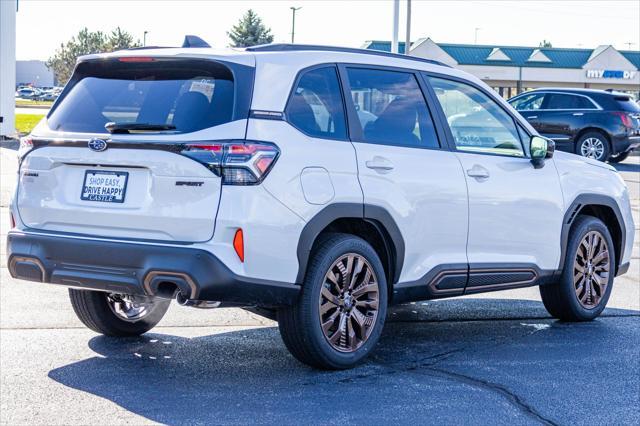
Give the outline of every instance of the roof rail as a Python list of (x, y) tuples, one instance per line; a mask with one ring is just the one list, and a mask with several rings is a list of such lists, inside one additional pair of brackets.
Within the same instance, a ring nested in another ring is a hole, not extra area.
[(354, 53), (397, 58), (433, 64), (451, 68), (450, 66), (438, 61), (428, 59), (405, 55), (381, 51), (368, 49), (357, 48), (339, 47), (319, 45), (294, 44), (286, 43), (271, 43), (273, 44), (268, 44), (253, 46), (245, 48), (246, 51), (255, 52), (274, 52), (297, 51), (316, 51), (339, 52)]

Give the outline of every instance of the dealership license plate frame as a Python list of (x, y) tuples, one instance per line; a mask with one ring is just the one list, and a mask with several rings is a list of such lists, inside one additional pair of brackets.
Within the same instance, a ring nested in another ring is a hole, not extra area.
[[(80, 196), (81, 200), (86, 201), (106, 203), (115, 203), (120, 204), (124, 203), (126, 197), (126, 193), (128, 184), (129, 172), (118, 171), (100, 170), (86, 170), (84, 176), (81, 192)], [(94, 176), (96, 175), (115, 176), (119, 177), (124, 175), (124, 181), (122, 187), (122, 195), (121, 199), (114, 198), (112, 199), (104, 199), (94, 198), (90, 195), (85, 195), (85, 190), (87, 187), (87, 180), (90, 174)]]

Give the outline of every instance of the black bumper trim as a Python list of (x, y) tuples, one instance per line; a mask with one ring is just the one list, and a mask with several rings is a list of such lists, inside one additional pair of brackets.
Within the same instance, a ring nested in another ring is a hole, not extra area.
[(245, 277), (235, 274), (214, 255), (205, 250), (175, 246), (166, 246), (63, 237), (51, 235), (40, 235), (16, 232), (10, 232), (7, 237), (8, 266), (11, 276), (15, 278), (94, 290), (132, 294), (153, 294), (153, 284), (164, 277), (168, 280), (174, 279), (179, 288), (189, 292), (192, 299), (227, 302), (241, 305), (274, 306), (290, 305), (298, 298), (300, 285)]

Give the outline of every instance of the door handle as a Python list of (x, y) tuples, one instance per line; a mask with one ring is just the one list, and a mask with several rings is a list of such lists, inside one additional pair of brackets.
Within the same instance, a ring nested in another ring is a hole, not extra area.
[(476, 164), (472, 168), (467, 170), (467, 174), (468, 176), (473, 177), (479, 180), (486, 179), (488, 179), (490, 176), (489, 170), (481, 166)]
[(365, 162), (366, 167), (374, 170), (383, 172), (384, 171), (390, 171), (394, 169), (393, 163), (387, 159), (382, 157), (377, 156), (370, 160)]
[(530, 119), (535, 119), (539, 117), (536, 115), (532, 116), (528, 116), (525, 118)]
[(578, 113), (574, 113), (571, 115), (576, 116), (582, 116), (585, 114), (580, 112)]

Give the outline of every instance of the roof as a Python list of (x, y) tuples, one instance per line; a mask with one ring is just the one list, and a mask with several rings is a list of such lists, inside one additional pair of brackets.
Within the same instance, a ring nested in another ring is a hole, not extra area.
[[(438, 43), (437, 43), (437, 45), (449, 55), (460, 65), (512, 66), (551, 68), (567, 68), (582, 69), (592, 56), (597, 55), (599, 49), (566, 48), (521, 47), (513, 46)], [(374, 40), (365, 42), (364, 48), (371, 49), (389, 51), (391, 43), (387, 41)], [(617, 51), (638, 68), (640, 68), (640, 51)], [(512, 60), (486, 60), (490, 55), (497, 50), (504, 54)], [(532, 54), (537, 51), (543, 54), (551, 61), (541, 61), (529, 60)]]
[[(367, 41), (363, 46), (364, 49), (379, 50), (389, 52), (391, 52), (391, 41), (385, 41), (373, 40), (371, 41)], [(398, 47), (399, 52), (404, 53), (405, 46), (405, 42), (398, 42), (399, 49)], [(413, 45), (413, 43), (410, 44)]]

